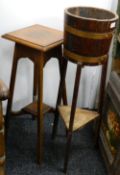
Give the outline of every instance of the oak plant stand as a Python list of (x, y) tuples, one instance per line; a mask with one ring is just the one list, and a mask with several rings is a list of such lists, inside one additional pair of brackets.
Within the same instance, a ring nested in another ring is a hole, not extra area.
[[(11, 93), (8, 101), (6, 119), (5, 124), (6, 122), (6, 130), (8, 130), (10, 115), (12, 111), (11, 111), (13, 99), (14, 90), (16, 74), (17, 66), (18, 62), (21, 58), (26, 57), (30, 59), (33, 62), (34, 66), (34, 79), (33, 98), (33, 102), (23, 109), (22, 110), (22, 111), (33, 114), (33, 115), (37, 116), (37, 159), (39, 164), (43, 163), (42, 162), (43, 154), (43, 134), (44, 130), (43, 117), (44, 113), (52, 109), (48, 106), (49, 105), (43, 104), (43, 69), (47, 61), (49, 61), (51, 57), (57, 57), (59, 61), (60, 69), (61, 71), (62, 57), (61, 46), (63, 42), (63, 33), (60, 31), (43, 26), (39, 25), (35, 25), (19, 30), (18, 30), (14, 32), (8, 33), (2, 36), (4, 38), (12, 41), (15, 42), (15, 47), (13, 61), (12, 71), (10, 83), (10, 91)], [(63, 101), (66, 102), (65, 93), (64, 96)], [(37, 101), (35, 100), (38, 99)]]
[[(90, 122), (97, 119), (96, 136), (96, 142), (98, 143), (99, 134), (102, 118), (102, 112), (104, 100), (104, 96), (106, 77), (108, 57), (108, 53), (112, 37), (116, 26), (116, 22), (118, 18), (116, 15), (109, 11), (102, 9), (90, 7), (72, 7), (65, 9), (64, 20), (64, 49), (63, 47), (64, 62), (63, 69), (64, 69), (60, 83), (57, 100), (55, 117), (54, 121), (53, 130), (53, 139), (54, 139), (57, 131), (58, 119), (59, 113), (64, 122), (67, 132), (67, 140), (65, 153), (64, 166), (63, 171), (67, 174), (68, 163), (70, 151), (70, 146), (72, 138), (72, 133), (85, 126)], [(77, 106), (77, 102), (80, 83), (81, 75), (82, 70), (84, 66), (94, 66), (100, 65), (102, 66), (100, 86), (99, 99), (99, 105), (97, 111), (92, 110), (88, 109), (82, 109)], [(63, 91), (66, 74), (68, 60), (77, 65), (76, 66), (76, 73), (73, 93), (72, 102), (70, 106), (65, 105), (61, 105), (61, 99)]]

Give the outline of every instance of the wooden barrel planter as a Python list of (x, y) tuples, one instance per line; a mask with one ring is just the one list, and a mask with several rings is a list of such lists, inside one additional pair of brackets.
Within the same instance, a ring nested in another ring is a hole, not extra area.
[(116, 27), (118, 16), (110, 11), (102, 9), (89, 7), (73, 7), (65, 9), (64, 32), (64, 56), (73, 61), (81, 62), (87, 64), (100, 64), (107, 59), (107, 55), (109, 50), (111, 41), (114, 31)]

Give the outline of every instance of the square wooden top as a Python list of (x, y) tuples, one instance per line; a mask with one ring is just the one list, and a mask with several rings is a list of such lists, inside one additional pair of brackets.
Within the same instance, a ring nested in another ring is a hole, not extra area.
[(62, 44), (63, 42), (63, 32), (60, 31), (55, 29), (50, 28), (36, 24), (16, 31), (8, 33), (2, 36), (4, 38), (15, 42), (21, 44), (43, 51), (46, 51), (52, 48)]

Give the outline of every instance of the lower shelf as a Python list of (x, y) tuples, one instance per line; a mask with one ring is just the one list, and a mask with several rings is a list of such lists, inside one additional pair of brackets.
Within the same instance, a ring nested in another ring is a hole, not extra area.
[[(22, 109), (23, 112), (32, 114), (33, 115), (37, 116), (37, 101), (34, 102), (29, 104)], [(43, 104), (43, 114), (44, 114), (50, 111), (54, 111), (52, 110), (54, 109), (49, 106), (45, 104)]]
[[(76, 108), (75, 117), (74, 119), (73, 130), (74, 131), (81, 128), (81, 127), (85, 126), (85, 125), (93, 120), (99, 116), (99, 113), (95, 111), (87, 110), (79, 108)], [(71, 107), (72, 106), (59, 106), (58, 108), (61, 116), (64, 122), (67, 129), (69, 128), (70, 117)]]

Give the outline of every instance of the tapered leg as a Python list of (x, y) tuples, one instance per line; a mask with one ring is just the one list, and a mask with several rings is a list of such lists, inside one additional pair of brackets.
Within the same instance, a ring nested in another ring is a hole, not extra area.
[(13, 60), (13, 64), (11, 65), (13, 65), (12, 70), (10, 83), (9, 92), (10, 90), (10, 95), (8, 99), (7, 109), (6, 113), (5, 122), (5, 133), (7, 137), (7, 133), (9, 125), (10, 115), (12, 106), (13, 98), (14, 89), (16, 76), (17, 66), (19, 55), (18, 48), (17, 50), (17, 46), (16, 44), (15, 48)]
[(52, 135), (52, 139), (54, 139), (57, 131), (58, 119), (59, 119), (58, 114), (59, 116), (58, 111), (58, 106), (60, 105), (63, 92), (64, 88), (65, 76), (66, 76), (67, 64), (67, 60), (64, 59), (63, 64), (61, 71), (63, 71), (61, 73), (60, 86), (59, 84), (58, 96), (56, 106), (55, 115), (53, 127)]
[(71, 142), (72, 136), (72, 132), (68, 132), (67, 135), (67, 140), (65, 154), (64, 167), (64, 171), (63, 169), (64, 173), (67, 173), (68, 162), (70, 150)]
[[(33, 82), (33, 102), (37, 100), (38, 98), (38, 65), (37, 61), (34, 60), (34, 69)], [(35, 115), (32, 115), (32, 119), (34, 120), (35, 119)]]
[[(57, 54), (56, 57), (58, 58), (59, 66), (60, 78), (61, 76), (64, 62), (64, 59), (62, 55), (62, 44), (61, 47), (60, 45), (58, 49), (57, 49), (55, 53)], [(62, 97), (63, 103), (65, 105), (67, 105), (67, 99), (66, 86), (65, 81), (64, 83), (63, 87), (64, 85)]]
[(75, 80), (74, 89), (72, 101), (71, 112), (70, 117), (69, 128), (67, 136), (66, 152), (65, 153), (64, 169), (65, 174), (67, 171), (69, 157), (70, 149), (72, 134), (74, 119), (76, 107), (77, 102), (78, 94), (80, 83), (79, 84), (81, 75), (81, 70), (82, 66), (81, 65), (77, 65), (76, 77)]
[(37, 100), (37, 92), (38, 88), (37, 90), (38, 84), (38, 77), (37, 79), (38, 75), (38, 67), (37, 62), (34, 62), (34, 73), (33, 86), (33, 101), (36, 100)]
[(37, 58), (38, 62), (38, 110), (37, 125), (37, 132), (38, 136), (37, 140), (38, 142), (37, 146), (38, 154), (37, 153), (38, 157), (38, 163), (41, 164), (43, 159), (43, 126), (44, 128), (43, 123), (43, 73), (44, 59), (44, 55), (42, 52), (39, 56), (38, 60)]
[[(64, 80), (63, 91), (62, 97), (63, 101), (63, 104), (66, 105), (67, 105), (67, 98), (66, 85)], [(62, 74), (61, 76), (62, 73), (63, 66), (64, 62), (64, 58), (61, 56), (59, 59), (59, 63), (60, 75), (61, 78)]]

